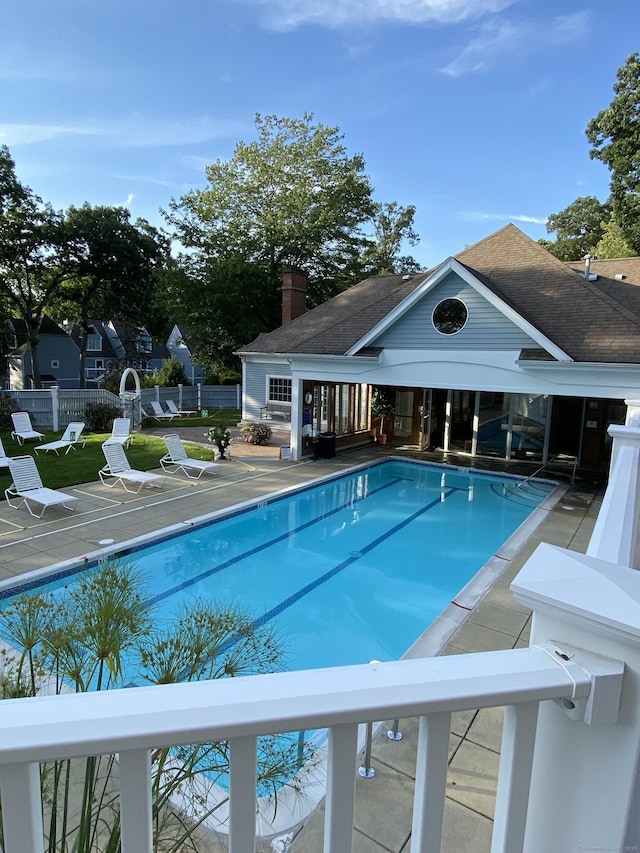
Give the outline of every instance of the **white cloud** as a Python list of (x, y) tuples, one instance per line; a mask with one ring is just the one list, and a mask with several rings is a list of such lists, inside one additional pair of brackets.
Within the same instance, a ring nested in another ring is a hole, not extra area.
[(230, 137), (236, 138), (239, 134), (247, 130), (248, 125), (235, 121), (214, 120), (207, 116), (179, 120), (165, 121), (140, 115), (133, 115), (104, 124), (89, 120), (66, 125), (62, 124), (0, 124), (0, 143), (11, 147), (72, 136), (102, 138), (105, 143), (121, 147), (148, 148), (194, 144)]
[(123, 205), (121, 206), (128, 208), (130, 208), (135, 198), (135, 196), (133, 193), (129, 193)]
[(466, 211), (461, 213), (461, 218), (466, 221), (471, 221), (488, 222), (492, 221), (519, 222), (534, 224), (545, 225), (547, 221), (547, 217), (540, 217), (524, 214), (501, 214), (476, 211)]
[(481, 23), (474, 28), (474, 36), (459, 52), (454, 60), (438, 70), (449, 76), (456, 77), (484, 70), (499, 61), (506, 55), (523, 55), (538, 51), (549, 44), (560, 44), (581, 39), (586, 33), (591, 16), (590, 12), (579, 12), (572, 15), (541, 19), (529, 19), (515, 22), (504, 19), (494, 19)]
[(279, 31), (289, 31), (306, 24), (317, 24), (334, 28), (390, 22), (413, 24), (438, 23), (443, 24), (457, 23), (500, 11), (518, 0), (244, 0), (250, 3), (261, 5), (265, 10), (264, 26)]
[(64, 136), (83, 135), (101, 135), (99, 131), (91, 131), (86, 127), (78, 127), (70, 125), (11, 124), (0, 124), (0, 144), (4, 144), (10, 147), (26, 144), (52, 140)]

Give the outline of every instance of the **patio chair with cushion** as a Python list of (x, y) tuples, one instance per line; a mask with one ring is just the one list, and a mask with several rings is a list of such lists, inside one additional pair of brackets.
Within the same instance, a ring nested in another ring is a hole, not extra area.
[[(71, 512), (75, 507), (68, 505), (76, 502), (76, 497), (43, 486), (36, 464), (35, 459), (31, 456), (20, 456), (9, 459), (9, 468), (13, 481), (10, 487), (5, 490), (5, 497), (9, 506), (16, 509), (24, 504), (32, 516), (41, 518), (46, 508), (52, 506), (62, 506)], [(40, 513), (33, 511), (37, 507), (41, 507)], [(18, 499), (18, 503), (12, 503), (12, 499)]]
[(33, 429), (31, 422), (29, 413), (25, 412), (15, 412), (11, 414), (14, 428), (10, 436), (21, 445), (28, 439), (35, 439), (42, 441), (45, 435)]
[(39, 445), (35, 449), (36, 453), (42, 451), (47, 452), (51, 450), (58, 454), (59, 450), (64, 450), (66, 454), (71, 450), (77, 449), (77, 446), (84, 447), (87, 441), (81, 435), (85, 425), (84, 422), (71, 422), (66, 428), (60, 439)]
[(131, 418), (114, 418), (112, 428), (112, 433), (110, 437), (107, 441), (120, 444), (125, 448), (132, 442), (131, 427)]
[[(107, 463), (99, 472), (99, 477), (104, 485), (111, 487), (119, 484), (128, 492), (138, 493), (143, 486), (160, 487), (166, 479), (163, 475), (132, 469), (128, 460), (122, 444), (108, 440), (102, 444), (102, 449)], [(129, 485), (138, 487), (129, 489)]]
[(181, 470), (191, 479), (199, 479), (204, 472), (213, 473), (220, 468), (219, 464), (209, 461), (194, 459), (188, 456), (180, 438), (177, 434), (172, 434), (163, 436), (168, 452), (159, 460), (163, 469), (171, 473)]
[(153, 418), (157, 421), (168, 420), (172, 420), (176, 415), (170, 412), (167, 412), (163, 410), (159, 402), (155, 401), (151, 401), (149, 404), (152, 413), (151, 416)]
[(184, 416), (189, 417), (189, 416), (197, 414), (197, 410), (183, 410), (178, 408), (176, 404), (173, 400), (168, 399), (166, 403), (169, 413), (178, 416)]

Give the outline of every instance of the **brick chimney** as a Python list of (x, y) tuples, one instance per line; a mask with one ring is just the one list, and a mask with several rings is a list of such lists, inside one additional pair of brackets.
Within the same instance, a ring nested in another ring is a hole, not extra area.
[(292, 267), (285, 267), (282, 272), (282, 325), (285, 325), (305, 313), (306, 309), (307, 274), (298, 268)]

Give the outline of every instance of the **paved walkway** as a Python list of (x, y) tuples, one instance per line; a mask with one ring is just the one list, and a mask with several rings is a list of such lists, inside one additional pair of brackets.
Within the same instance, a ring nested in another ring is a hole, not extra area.
[[(294, 463), (279, 460), (279, 444), (287, 438), (285, 433), (268, 449), (232, 444), (231, 459), (221, 463), (220, 473), (191, 482), (178, 475), (168, 477), (163, 488), (132, 495), (96, 482), (70, 488), (79, 499), (77, 512), (65, 514), (52, 507), (41, 521), (33, 518), (23, 509), (11, 510), (4, 502), (0, 503), (0, 579), (10, 578), (66, 560), (80, 558), (101, 548), (105, 539), (120, 543), (174, 524), (180, 525), (214, 511), (333, 473), (384, 454), (415, 455), (410, 451), (373, 447), (338, 454), (334, 459)], [(443, 650), (444, 655), (527, 646), (530, 614), (515, 602), (508, 585), (540, 540), (581, 551), (585, 551), (601, 497), (602, 478), (578, 479), (516, 555)], [(443, 850), (447, 853), (489, 852), (500, 742), (501, 714), (495, 710), (483, 710), (456, 714), (451, 733)], [(373, 779), (356, 778), (356, 814), (353, 853), (409, 853), (417, 720), (400, 720), (403, 740), (393, 742), (385, 734), (393, 722), (383, 725), (373, 744), (373, 763), (376, 773)], [(292, 840), (291, 853), (322, 853), (322, 808)], [(202, 850), (224, 851), (223, 842), (207, 837)], [(287, 850), (288, 844), (261, 843), (259, 851)], [(504, 464), (477, 460), (476, 467), (505, 468)], [(455, 464), (469, 464), (469, 460), (449, 459)]]

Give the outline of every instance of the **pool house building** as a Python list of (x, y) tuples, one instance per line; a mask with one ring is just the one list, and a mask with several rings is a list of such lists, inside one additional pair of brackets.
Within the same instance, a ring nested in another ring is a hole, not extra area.
[[(306, 276), (299, 270), (287, 270), (283, 278), (283, 325), (275, 331), (262, 335), (239, 351), (243, 365), (243, 420), (267, 419), (291, 429), (291, 454), (295, 460), (317, 452), (317, 437), (334, 433), (336, 449), (383, 438), (396, 444), (507, 459), (529, 459), (542, 465), (558, 457), (590, 469), (606, 468), (612, 451), (608, 425), (625, 423), (625, 399), (640, 398), (640, 262), (635, 258), (593, 264), (602, 272), (592, 273), (588, 257), (582, 271), (560, 261), (511, 224), (422, 274), (373, 276), (310, 311), (304, 311)], [(382, 426), (370, 409), (373, 391), (387, 399), (389, 411)]]

